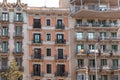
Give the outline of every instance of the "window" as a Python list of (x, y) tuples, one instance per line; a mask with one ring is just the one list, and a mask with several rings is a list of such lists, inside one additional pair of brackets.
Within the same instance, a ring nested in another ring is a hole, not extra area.
[(64, 53), (63, 54), (63, 49), (58, 49), (58, 59), (63, 59)]
[(96, 76), (95, 75), (91, 75), (89, 76), (90, 80), (96, 80)]
[(2, 69), (6, 70), (4, 69), (7, 69), (8, 63), (8, 59), (6, 58), (2, 58), (2, 63), (1, 61)]
[(100, 38), (102, 39), (104, 39), (108, 36), (106, 34), (108, 33), (104, 32), (100, 32)]
[(33, 22), (33, 27), (36, 28), (41, 28), (41, 19), (34, 19)]
[(89, 60), (89, 67), (90, 67), (94, 68), (95, 66), (95, 61), (96, 60), (93, 59)]
[(83, 39), (83, 32), (78, 32), (76, 33), (77, 39)]
[(51, 68), (52, 70), (51, 65), (52, 64), (47, 64), (47, 73), (50, 74), (51, 72)]
[(117, 20), (110, 20), (109, 23), (111, 27), (115, 27), (117, 24)]
[(88, 39), (94, 39), (94, 33), (93, 32), (89, 32), (88, 35)]
[(88, 26), (92, 27), (91, 26), (95, 23), (95, 20), (91, 20), (93, 19), (89, 20), (91, 19), (87, 20)]
[(106, 75), (102, 75), (101, 78), (101, 80), (108, 80), (108, 76)]
[(22, 52), (22, 42), (21, 41), (17, 41), (15, 45), (15, 51), (19, 53), (20, 52)]
[(112, 46), (112, 51), (118, 51), (118, 45), (112, 45), (111, 48)]
[(8, 51), (8, 42), (4, 41), (2, 43), (2, 52), (4, 53)]
[(15, 31), (15, 35), (21, 35), (22, 33), (22, 27), (20, 26), (16, 26)]
[(79, 74), (78, 76), (77, 74), (77, 80), (85, 80), (84, 76), (85, 77), (83, 74)]
[(2, 28), (2, 36), (7, 36), (8, 34), (8, 27), (4, 26)]
[(40, 43), (41, 41), (41, 34), (34, 34), (34, 43)]
[(84, 67), (84, 59), (78, 59), (78, 67)]
[(23, 17), (22, 13), (16, 13), (15, 20), (16, 21), (23, 21)]
[(107, 64), (107, 59), (101, 59), (101, 66), (106, 66)]
[(89, 50), (94, 50), (95, 49), (95, 45), (91, 44), (89, 44)]
[(112, 80), (119, 80), (119, 76), (117, 75), (113, 75)]
[(47, 19), (46, 21), (46, 25), (49, 26), (51, 25), (51, 23), (50, 19)]
[(18, 58), (14, 59), (16, 60), (18, 66), (21, 67), (22, 65), (22, 58)]
[(63, 40), (64, 39), (64, 35), (62, 34), (57, 34), (57, 40)]
[(39, 64), (33, 64), (33, 74), (36, 76), (40, 76), (41, 74), (41, 65)]
[(39, 48), (35, 48), (34, 51), (34, 58), (42, 59), (41, 58), (41, 49)]
[(118, 68), (118, 63), (119, 63), (118, 59), (113, 59), (112, 61), (112, 65), (113, 67), (111, 68), (115, 69)]
[(77, 19), (76, 22), (77, 25), (82, 25), (82, 20), (81, 19)]
[(100, 46), (102, 51), (105, 52), (106, 50), (106, 45), (102, 45)]
[(46, 39), (47, 41), (51, 41), (51, 34), (46, 34)]
[(112, 38), (117, 37), (117, 32), (111, 32), (111, 37), (114, 37)]
[(4, 21), (8, 21), (9, 20), (9, 16), (8, 13), (2, 13), (2, 20)]
[(98, 20), (99, 27), (105, 27), (106, 25), (106, 20)]
[(47, 48), (46, 50), (47, 54), (47, 56), (51, 56), (51, 48)]
[(84, 45), (82, 44), (78, 44), (77, 47), (77, 52), (80, 52), (80, 50), (84, 49)]

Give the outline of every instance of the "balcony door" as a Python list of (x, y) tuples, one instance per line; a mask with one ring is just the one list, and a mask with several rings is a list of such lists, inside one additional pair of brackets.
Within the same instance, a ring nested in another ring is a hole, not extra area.
[(5, 26), (3, 26), (2, 29), (2, 36), (7, 36), (8, 34), (8, 28)]
[(39, 64), (33, 64), (33, 74), (37, 76), (40, 76), (41, 74), (41, 65)]
[(22, 14), (23, 13), (16, 13), (15, 20), (18, 21), (22, 21), (22, 17), (23, 19)]
[(22, 42), (18, 42), (20, 41), (16, 42), (16, 50), (15, 48), (16, 52), (21, 52), (22, 50)]
[(57, 40), (59, 41), (63, 41), (64, 37), (64, 35), (62, 34), (57, 34)]
[(8, 42), (4, 41), (2, 43), (2, 52), (7, 52), (8, 50)]
[(2, 20), (4, 21), (8, 21), (9, 20), (9, 16), (8, 13), (2, 13)]
[(58, 59), (63, 59), (63, 55), (64, 57), (63, 53), (63, 49), (58, 49)]
[(35, 48), (34, 51), (34, 57), (37, 58), (41, 58), (41, 49), (39, 48)]
[(62, 65), (58, 64), (57, 67), (57, 72), (58, 74), (62, 74), (65, 73), (65, 65)]
[(16, 36), (17, 35), (21, 35), (22, 33), (22, 27), (20, 26), (16, 26), (15, 31)]
[(57, 25), (60, 27), (62, 27), (62, 19), (58, 19), (57, 21)]

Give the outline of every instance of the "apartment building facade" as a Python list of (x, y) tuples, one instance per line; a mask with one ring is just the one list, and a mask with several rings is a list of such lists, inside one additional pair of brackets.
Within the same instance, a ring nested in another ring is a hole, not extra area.
[(119, 5), (120, 1), (118, 0), (70, 0), (71, 7), (71, 11), (70, 16), (71, 14), (72, 20), (71, 18), (72, 23), (70, 23), (71, 33), (70, 39), (71, 39), (70, 45), (71, 65), (71, 80), (114, 80), (120, 80), (120, 18), (120, 13), (119, 9), (120, 7)]
[[(19, 70), (23, 72), (23, 77), (22, 77), (18, 80), (23, 80), (21, 79), (27, 80), (27, 75), (29, 71), (27, 71), (27, 67), (29, 67), (25, 64), (29, 64), (26, 62), (28, 62), (27, 57), (28, 50), (24, 48), (27, 48), (27, 17), (26, 13), (27, 5), (25, 4), (21, 4), (21, 1), (19, 0), (16, 1), (16, 3), (7, 3), (7, 0), (3, 0), (3, 1), (0, 5), (0, 45), (1, 43), (0, 48), (0, 72), (6, 71), (7, 69), (7, 67), (12, 59), (15, 59), (17, 61), (19, 68)], [(4, 80), (1, 76), (0, 79), (0, 80)]]
[(28, 30), (29, 38), (29, 54), (28, 56), (30, 57), (29, 62), (29, 68), (30, 80), (70, 80), (70, 75), (69, 77), (70, 72), (69, 57), (69, 35), (68, 18), (69, 11), (68, 9), (60, 8), (41, 8), (29, 7), (28, 11), (27, 9), (28, 14), (29, 24)]

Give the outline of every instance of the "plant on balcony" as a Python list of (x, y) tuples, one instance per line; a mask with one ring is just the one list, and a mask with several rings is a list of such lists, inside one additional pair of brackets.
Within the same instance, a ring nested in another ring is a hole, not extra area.
[(10, 67), (9, 65), (6, 71), (7, 72), (3, 72), (2, 71), (1, 76), (7, 80), (18, 80), (21, 76), (22, 78), (22, 72), (19, 71), (19, 67), (17, 66), (17, 62), (14, 60), (13, 59), (10, 63)]

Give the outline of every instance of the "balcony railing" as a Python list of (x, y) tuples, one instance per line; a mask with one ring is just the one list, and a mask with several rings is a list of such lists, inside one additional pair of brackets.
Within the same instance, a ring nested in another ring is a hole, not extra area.
[(24, 71), (24, 67), (23, 66), (19, 66), (19, 71)]
[(84, 40), (88, 40), (86, 41), (91, 40), (99, 41), (108, 40), (109, 41), (120, 40), (120, 37), (105, 37), (107, 36), (103, 37), (101, 37), (97, 36), (99, 37), (94, 36), (90, 38), (91, 37), (86, 36), (88, 37), (77, 38), (77, 35), (75, 38), (76, 41)]
[(33, 29), (41, 29), (42, 25), (40, 24), (33, 24)]
[(65, 25), (63, 23), (62, 25), (56, 24), (55, 28), (56, 26), (56, 29), (60, 29), (64, 30), (65, 29)]
[(111, 69), (114, 70), (120, 69), (120, 67), (118, 66), (112, 66)]
[(63, 56), (55, 56), (55, 60), (67, 60), (67, 57), (69, 56), (65, 55)]
[(92, 28), (96, 27), (100, 27), (98, 28), (103, 27), (118, 27), (118, 24), (99, 24), (98, 22), (94, 23), (89, 23), (85, 22), (80, 24), (79, 23), (75, 25), (77, 27), (75, 28), (82, 27), (94, 27)]
[(15, 48), (13, 51), (13, 54), (18, 55), (16, 54), (20, 55), (18, 54), (24, 54), (24, 49), (18, 50), (18, 52)]
[(8, 31), (6, 34), (2, 34), (1, 32), (0, 36), (3, 37), (8, 37), (9, 39), (10, 33)]
[(42, 44), (42, 40), (40, 40), (38, 41), (33, 39), (32, 42), (34, 44), (40, 44), (38, 43)]
[(68, 72), (57, 72), (56, 71), (55, 76), (62, 77), (68, 77)]
[(33, 59), (37, 59), (42, 60), (44, 59), (44, 56), (42, 55), (31, 55), (32, 60)]
[(115, 8), (109, 7), (111, 8), (99, 7), (95, 7), (91, 8), (87, 6), (81, 6), (83, 7), (79, 6), (76, 6), (72, 8), (71, 11), (72, 13), (76, 12), (80, 10), (87, 10), (100, 11), (116, 11), (120, 8), (117, 7)]
[(5, 53), (7, 53), (11, 50), (7, 49), (3, 50), (3, 48), (0, 52), (4, 54)]
[(32, 76), (44, 77), (44, 73), (42, 72), (38, 72), (40, 73), (32, 73), (31, 76), (34, 77)]
[(13, 37), (23, 37), (23, 33), (22, 32), (20, 33), (16, 33), (16, 31), (13, 35)]
[(66, 44), (66, 40), (65, 39), (57, 40), (56, 38), (55, 43), (58, 44)]
[(3, 72), (7, 71), (8, 67), (7, 65), (5, 66), (1, 66), (1, 70), (0, 71)]
[(85, 65), (81, 65), (76, 67), (77, 71), (79, 69), (86, 69), (86, 66)]
[(17, 16), (19, 15), (15, 15), (14, 17), (14, 21), (17, 22), (23, 22), (23, 15), (21, 14), (22, 15)]

